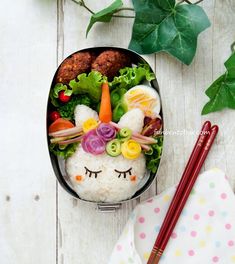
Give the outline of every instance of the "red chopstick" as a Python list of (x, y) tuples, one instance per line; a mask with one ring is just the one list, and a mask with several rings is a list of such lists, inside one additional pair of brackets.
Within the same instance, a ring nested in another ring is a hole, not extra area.
[[(156, 264), (158, 263), (176, 224), (191, 191), (199, 173), (202, 166), (207, 156), (216, 136), (218, 132), (218, 126), (213, 126), (210, 130), (210, 134), (206, 133), (204, 138), (200, 135), (194, 148), (184, 172), (179, 185), (176, 191), (178, 196), (174, 195), (174, 196), (166, 216), (167, 220), (165, 219), (163, 223), (153, 248), (149, 259), (147, 264)], [(205, 123), (202, 128), (202, 132), (205, 127), (208, 128), (208, 125)], [(200, 146), (201, 145), (198, 151), (198, 142)], [(196, 152), (199, 151), (199, 153)]]
[(205, 141), (209, 133), (211, 126), (211, 125), (210, 121), (206, 121), (203, 125), (202, 127), (196, 143), (189, 159), (187, 164), (180, 181), (178, 185), (175, 193), (163, 223), (158, 236), (159, 236), (159, 243), (161, 242), (160, 241), (163, 237), (166, 231), (165, 228), (167, 228), (172, 217), (172, 215), (183, 193), (183, 190), (191, 174), (194, 164), (198, 157)]
[(173, 198), (166, 215), (161, 228), (158, 235), (158, 244), (160, 244), (166, 232), (166, 228), (168, 228), (170, 222), (175, 209), (180, 200), (183, 193), (183, 190), (191, 174), (194, 164), (197, 159), (199, 154), (206, 139), (209, 134), (210, 129), (211, 125), (210, 121), (206, 121), (203, 125), (201, 129), (201, 131), (196, 142), (193, 150), (187, 164), (177, 188)]

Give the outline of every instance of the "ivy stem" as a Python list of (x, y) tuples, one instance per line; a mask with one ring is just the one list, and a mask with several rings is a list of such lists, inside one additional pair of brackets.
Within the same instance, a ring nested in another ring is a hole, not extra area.
[[(135, 18), (135, 16), (121, 15), (114, 15), (111, 17), (115, 17), (128, 18)], [(115, 11), (115, 13), (116, 13), (116, 12)]]
[(92, 14), (96, 13), (94, 12), (85, 4), (84, 0), (78, 0), (80, 1), (72, 0), (73, 2), (80, 5), (81, 6), (82, 6), (86, 9)]
[[(118, 13), (118, 12), (127, 10), (128, 11), (134, 11), (134, 8), (128, 7), (125, 7), (117, 9), (115, 13), (114, 14)], [(135, 16), (121, 15), (113, 15), (113, 17), (117, 17), (130, 18), (135, 18)]]
[(234, 52), (235, 52), (235, 40), (231, 45), (231, 51)]
[(126, 10), (130, 11), (134, 11), (134, 8), (128, 7), (125, 7), (117, 9), (115, 13)]
[(198, 4), (204, 0), (198, 0), (198, 1), (193, 4)]
[[(80, 1), (75, 0), (71, 0), (75, 3), (83, 7), (89, 12), (92, 14), (95, 14), (95, 12), (90, 9), (85, 3), (84, 0), (78, 0)], [(114, 13), (117, 13), (121, 11), (127, 10), (128, 11), (134, 11), (134, 9), (130, 7), (125, 7), (121, 8), (115, 11), (117, 12)], [(135, 18), (135, 16), (121, 15), (113, 15), (113, 17), (131, 18)]]
[(193, 3), (191, 1), (187, 0), (183, 0), (179, 2), (179, 4), (185, 2), (189, 4), (198, 4), (204, 0), (199, 0)]

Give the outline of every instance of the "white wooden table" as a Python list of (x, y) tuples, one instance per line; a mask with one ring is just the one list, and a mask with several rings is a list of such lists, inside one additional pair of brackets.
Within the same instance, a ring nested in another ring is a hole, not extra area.
[[(95, 207), (72, 198), (57, 184), (49, 159), (46, 138), (45, 122), (47, 98), (51, 80), (58, 64), (71, 53), (81, 48), (106, 45), (127, 47), (131, 32), (132, 19), (115, 19), (109, 24), (100, 24), (95, 26), (86, 40), (85, 31), (89, 18), (89, 12), (69, 0), (2, 0), (0, 7), (0, 61), (1, 93), (0, 114), (1, 132), (0, 157), (1, 162), (0, 183), (0, 264), (85, 264), (106, 263), (113, 247), (133, 207), (142, 200), (162, 191), (178, 181), (195, 140), (196, 135), (166, 135), (164, 154), (161, 167), (159, 171), (156, 184), (137, 201), (128, 203), (115, 213), (105, 214), (98, 212)], [(203, 121), (209, 118), (212, 122), (216, 122), (221, 128), (220, 133), (206, 162), (203, 170), (216, 166), (224, 170), (229, 178), (230, 183), (235, 187), (235, 161), (234, 157), (235, 145), (235, 111), (228, 110), (202, 117), (200, 112), (207, 99), (204, 93), (205, 88), (224, 71), (223, 63), (230, 53), (230, 45), (235, 39), (234, 27), (235, 21), (235, 0), (204, 0), (203, 5), (213, 25), (199, 37), (197, 54), (193, 63), (189, 66), (185, 66), (166, 54), (145, 56), (156, 71), (162, 95), (165, 118), (165, 129), (172, 131), (183, 130), (198, 131)], [(87, 4), (97, 11), (110, 2), (110, 0), (100, 1), (86, 0)], [(131, 5), (131, 1), (124, 1), (127, 5)]]

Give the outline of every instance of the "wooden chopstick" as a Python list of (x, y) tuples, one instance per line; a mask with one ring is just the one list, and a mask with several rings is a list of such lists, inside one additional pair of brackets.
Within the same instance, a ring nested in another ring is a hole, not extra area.
[[(163, 252), (171, 235), (180, 215), (187, 200), (193, 187), (201, 168), (207, 156), (216, 136), (218, 132), (218, 126), (213, 126), (209, 131), (209, 136), (206, 132), (205, 137), (201, 137), (202, 133), (199, 136), (189, 160), (181, 179), (180, 183), (177, 188), (176, 193), (173, 198), (165, 219), (163, 223), (153, 248), (149, 259), (147, 264), (156, 264), (158, 263)], [(202, 128), (202, 130), (210, 128), (210, 123), (205, 123)]]

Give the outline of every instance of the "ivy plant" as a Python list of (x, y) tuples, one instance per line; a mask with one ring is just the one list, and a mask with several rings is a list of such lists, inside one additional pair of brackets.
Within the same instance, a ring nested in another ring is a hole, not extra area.
[(213, 112), (222, 110), (223, 109), (228, 108), (235, 109), (235, 48), (234, 50), (235, 44), (233, 44), (232, 47), (232, 51), (233, 51), (230, 57), (228, 58), (224, 64), (226, 69), (225, 73), (220, 76), (219, 78), (214, 81), (206, 91), (206, 95), (210, 98), (209, 102), (203, 107), (202, 112), (203, 115)]
[[(210, 26), (210, 22), (202, 7), (196, 5), (203, 0), (201, 0), (193, 4), (190, 1), (186, 0), (176, 3), (176, 0), (133, 0), (133, 8), (123, 6), (122, 0), (115, 0), (112, 4), (96, 13), (91, 10), (85, 3), (84, 0), (77, 1), (73, 0), (75, 2), (86, 8), (91, 14), (90, 22), (89, 22), (86, 33), (87, 35), (95, 23), (100, 22), (110, 22), (113, 17), (123, 17), (134, 18), (134, 22), (132, 30), (132, 36), (130, 41), (129, 48), (141, 54), (150, 54), (162, 51), (165, 51), (178, 59), (185, 64), (189, 65), (192, 61), (196, 52), (198, 35), (203, 31)], [(118, 13), (124, 10), (134, 11), (135, 16), (119, 15)]]

